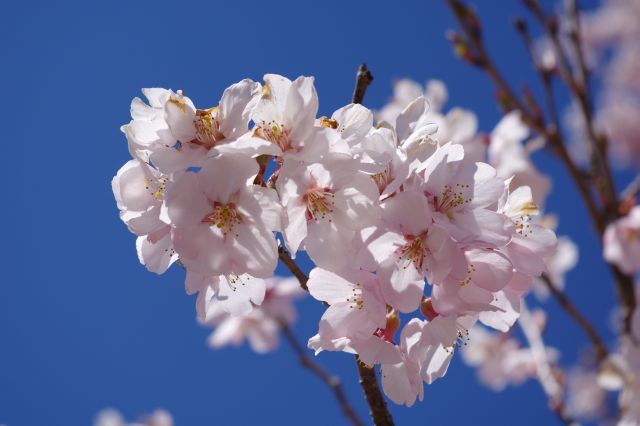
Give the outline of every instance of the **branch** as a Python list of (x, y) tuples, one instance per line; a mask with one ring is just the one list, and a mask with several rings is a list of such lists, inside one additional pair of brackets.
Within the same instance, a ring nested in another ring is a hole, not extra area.
[(298, 357), (300, 364), (325, 383), (332, 391), (342, 410), (344, 415), (349, 419), (352, 425), (357, 426), (363, 426), (362, 422), (355, 413), (346, 397), (341, 385), (341, 380), (337, 377), (332, 375), (322, 367), (307, 356), (305, 349), (300, 343), (286, 323), (281, 322), (281, 329), (283, 334)]
[(640, 195), (640, 174), (634, 178), (634, 179), (625, 189), (622, 193), (620, 198), (622, 199), (636, 197), (639, 193)]
[(362, 104), (367, 89), (373, 80), (373, 76), (365, 64), (363, 62), (360, 66), (356, 75), (355, 87), (352, 98), (352, 103)]
[[(572, 179), (576, 185), (588, 211), (594, 225), (600, 235), (604, 230), (604, 224), (601, 218), (600, 212), (593, 199), (589, 188), (584, 178), (587, 174), (579, 169), (570, 157), (560, 133), (558, 129), (549, 129), (540, 118), (533, 115), (515, 94), (494, 64), (485, 47), (479, 32), (476, 28), (471, 28), (465, 13), (471, 13), (467, 7), (458, 0), (447, 0), (448, 3), (467, 38), (466, 48), (473, 48), (473, 63), (482, 68), (498, 88), (507, 104), (520, 111), (523, 122), (529, 127), (547, 139), (569, 172)], [(465, 41), (457, 40), (464, 43)]]
[(608, 351), (606, 346), (601, 338), (593, 326), (579, 310), (575, 306), (566, 295), (566, 294), (555, 286), (547, 275), (543, 274), (540, 278), (561, 306), (576, 322), (583, 330), (591, 341), (595, 350), (597, 359), (599, 363), (603, 362), (608, 356)]
[(356, 361), (360, 379), (360, 384), (363, 390), (370, 409), (370, 414), (373, 420), (375, 426), (393, 426), (394, 424), (392, 417), (389, 411), (385, 400), (382, 395), (378, 385), (376, 374), (374, 369), (359, 361), (356, 355)]
[(524, 300), (522, 300), (520, 316), (518, 322), (530, 347), (536, 368), (538, 379), (543, 389), (549, 400), (550, 407), (562, 422), (566, 425), (576, 425), (577, 423), (566, 413), (566, 409), (564, 405), (564, 390), (556, 377), (548, 359), (545, 345), (538, 326), (528, 309)]
[(308, 292), (309, 291), (307, 285), (308, 278), (304, 272), (302, 271), (291, 257), (288, 251), (284, 247), (280, 246), (278, 248), (278, 253), (280, 261), (286, 266), (293, 275), (297, 278), (302, 289)]
[[(393, 426), (393, 421), (383, 396), (378, 386), (376, 375), (374, 370), (359, 362), (356, 355), (356, 360), (358, 365), (360, 378), (360, 383), (370, 408), (370, 414), (376, 426)], [(308, 278), (291, 257), (288, 252), (283, 246), (278, 248), (279, 258), (298, 280), (301, 286), (305, 291), (309, 291), (307, 286)], [(295, 341), (295, 346), (291, 339), (295, 339), (288, 328), (283, 325), (283, 332), (298, 354), (303, 365), (307, 366), (303, 360), (304, 351), (297, 341)], [(336, 396), (342, 404), (340, 399), (337, 394)], [(343, 411), (347, 414), (343, 406)]]

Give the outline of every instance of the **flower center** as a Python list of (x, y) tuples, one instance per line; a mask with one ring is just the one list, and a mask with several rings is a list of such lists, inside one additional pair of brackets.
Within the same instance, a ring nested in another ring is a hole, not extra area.
[(255, 129), (253, 133), (254, 136), (271, 142), (280, 147), (283, 153), (292, 149), (291, 141), (289, 139), (289, 130), (282, 125), (274, 121), (268, 122), (270, 123), (263, 122), (257, 127)]
[(393, 179), (391, 168), (391, 163), (389, 163), (385, 169), (381, 172), (371, 175), (371, 177), (377, 186), (380, 194), (382, 194), (386, 188)]
[(161, 201), (164, 197), (166, 190), (168, 181), (168, 177), (161, 177), (157, 179), (153, 179), (146, 177), (144, 179), (145, 185), (145, 189), (149, 191), (150, 193), (156, 200)]
[(216, 143), (221, 141), (225, 137), (220, 130), (219, 107), (214, 107), (206, 110), (196, 110), (196, 115), (194, 119), (194, 123), (196, 130), (196, 138), (198, 142), (208, 149), (211, 149)]
[(424, 263), (425, 259), (430, 253), (426, 246), (427, 236), (427, 230), (421, 234), (417, 236), (409, 235), (405, 236), (406, 243), (398, 250), (399, 259), (406, 262), (402, 269), (406, 269), (411, 265), (413, 265), (417, 271), (423, 274), (429, 269), (424, 267)]
[(331, 222), (331, 218), (330, 214), (333, 213), (334, 203), (334, 195), (329, 188), (313, 188), (306, 193), (303, 197), (303, 200), (307, 206), (306, 217), (308, 221), (313, 219), (316, 220), (322, 220), (328, 217)]
[(457, 183), (454, 188), (448, 185), (445, 185), (444, 190), (440, 196), (434, 197), (434, 204), (437, 211), (447, 215), (450, 219), (453, 212), (460, 206), (470, 202), (473, 199), (464, 197), (464, 190), (469, 188), (471, 185)]
[(202, 219), (202, 223), (205, 223), (220, 229), (224, 237), (225, 237), (232, 232), (236, 224), (242, 223), (242, 219), (235, 206), (233, 203), (225, 204), (215, 202), (213, 211), (207, 215)]

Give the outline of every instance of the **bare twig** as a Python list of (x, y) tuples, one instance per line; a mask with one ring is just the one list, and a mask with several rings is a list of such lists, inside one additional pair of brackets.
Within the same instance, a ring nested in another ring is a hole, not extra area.
[(278, 253), (280, 261), (286, 266), (293, 275), (297, 278), (302, 289), (308, 292), (307, 284), (308, 278), (304, 272), (302, 271), (291, 257), (288, 251), (284, 247), (280, 246), (278, 248)]
[(566, 425), (576, 425), (577, 423), (567, 414), (564, 402), (564, 390), (554, 373), (554, 369), (551, 365), (548, 358), (546, 348), (540, 332), (540, 329), (528, 309), (524, 300), (522, 300), (520, 316), (518, 322), (530, 347), (536, 368), (538, 380), (549, 400), (550, 407), (562, 422)]
[(356, 355), (356, 361), (360, 379), (360, 383), (370, 408), (370, 414), (373, 420), (375, 426), (393, 426), (394, 424), (392, 417), (388, 409), (386, 402), (379, 389), (376, 375), (374, 369), (360, 362)]
[[(392, 417), (387, 407), (386, 403), (378, 386), (376, 375), (374, 370), (362, 364), (358, 361), (356, 355), (360, 378), (360, 383), (363, 389), (367, 401), (370, 407), (370, 413), (375, 425), (393, 425)], [(308, 278), (291, 257), (288, 252), (284, 247), (279, 247), (279, 258), (298, 280), (301, 286), (305, 291), (309, 291), (307, 286)], [(283, 326), (283, 331), (288, 339), (286, 333), (290, 331)], [(300, 348), (302, 353), (305, 352)], [(300, 353), (296, 348), (296, 352)]]
[(608, 355), (608, 351), (606, 346), (601, 338), (593, 326), (581, 312), (576, 307), (566, 295), (566, 294), (556, 287), (547, 275), (542, 275), (541, 279), (546, 286), (556, 299), (561, 306), (575, 321), (583, 330), (593, 344), (598, 362), (604, 361)]
[(640, 173), (634, 179), (623, 191), (619, 199), (624, 200), (637, 197), (640, 192)]
[(352, 103), (362, 104), (367, 89), (373, 80), (373, 76), (365, 64), (363, 62), (360, 66), (356, 75), (356, 79), (355, 86), (352, 98)]
[(560, 127), (559, 120), (559, 116), (557, 112), (551, 81), (551, 71), (545, 68), (536, 55), (533, 41), (526, 25), (522, 19), (517, 18), (514, 23), (515, 26), (522, 38), (527, 49), (530, 59), (540, 78), (542, 85), (548, 114), (553, 124), (554, 128), (549, 131), (555, 133), (559, 132)]
[(281, 330), (286, 339), (294, 351), (297, 355), (301, 365), (306, 368), (326, 384), (332, 391), (344, 414), (354, 426), (363, 426), (363, 422), (358, 417), (347, 399), (341, 384), (341, 380), (337, 377), (331, 374), (318, 364), (308, 357), (305, 349), (300, 343), (286, 323), (281, 322)]

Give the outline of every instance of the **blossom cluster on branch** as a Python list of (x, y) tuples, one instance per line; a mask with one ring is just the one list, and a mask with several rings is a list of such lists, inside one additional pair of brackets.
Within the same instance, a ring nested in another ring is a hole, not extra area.
[(214, 347), (248, 338), (255, 350), (264, 351), (274, 348), (278, 324), (293, 321), (290, 300), (297, 295), (289, 282), (272, 278), (279, 256), (278, 233), (291, 256), (304, 249), (315, 265), (305, 285), (312, 296), (328, 306), (308, 344), (314, 351), (342, 351), (357, 354), (362, 364), (381, 365), (383, 391), (396, 403), (410, 405), (423, 396), (423, 382), (430, 383), (444, 375), (455, 350), (476, 321), (506, 333), (519, 316), (521, 298), (547, 267), (557, 247), (556, 235), (539, 220), (539, 208), (549, 190), (549, 181), (537, 172), (521, 142), (529, 134), (516, 112), (506, 117), (489, 137), (476, 134), (476, 117), (469, 111), (454, 109), (445, 114), (439, 109), (446, 99), (446, 87), (433, 81), (428, 92), (396, 100), (379, 113), (382, 119), (374, 124), (374, 113), (360, 104), (348, 104), (329, 116), (318, 117), (318, 99), (312, 76), (292, 80), (269, 73), (262, 84), (245, 79), (227, 88), (216, 107), (200, 109), (182, 91), (143, 89), (147, 103), (136, 97), (131, 104), (132, 121), (123, 127), (132, 159), (119, 170), (111, 185), (123, 220), (136, 236), (139, 260), (152, 272), (162, 273), (177, 260), (186, 270), (187, 293), (198, 293), (197, 309), (200, 319), (218, 326), (211, 340)]

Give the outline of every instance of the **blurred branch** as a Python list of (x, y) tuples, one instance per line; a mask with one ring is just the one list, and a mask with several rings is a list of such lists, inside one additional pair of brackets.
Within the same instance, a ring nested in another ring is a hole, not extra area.
[(536, 368), (538, 379), (543, 389), (549, 400), (550, 407), (552, 410), (565, 425), (578, 425), (567, 413), (564, 403), (564, 389), (555, 375), (547, 355), (546, 347), (542, 338), (539, 327), (530, 313), (524, 300), (522, 300), (520, 316), (518, 322), (530, 347)]
[[(592, 156), (592, 167), (598, 177), (595, 186), (599, 193), (604, 207), (604, 213), (597, 205), (591, 193), (591, 182), (588, 178), (594, 173), (582, 171), (569, 155), (564, 139), (557, 124), (553, 126), (547, 125), (541, 115), (536, 115), (516, 96), (494, 64), (484, 45), (478, 19), (474, 12), (460, 0), (446, 0), (461, 27), (463, 34), (454, 34), (451, 38), (458, 55), (473, 65), (482, 69), (494, 82), (500, 92), (500, 102), (505, 110), (515, 109), (519, 110), (524, 123), (545, 138), (566, 167), (582, 198), (594, 226), (601, 241), (607, 224), (619, 215), (619, 208), (610, 170), (604, 154), (605, 138), (596, 135), (592, 118), (588, 90), (588, 85), (576, 84), (571, 72), (567, 58), (559, 40), (557, 19), (547, 18), (537, 0), (523, 0), (524, 4), (530, 9), (547, 31), (557, 51), (560, 63), (560, 75), (578, 101), (585, 121), (585, 127), (593, 143)], [(631, 330), (631, 320), (636, 304), (633, 277), (622, 272), (614, 264), (608, 264), (615, 279), (615, 283), (623, 321), (622, 328), (624, 334), (629, 335)], [(576, 41), (580, 43), (579, 34)], [(551, 92), (546, 96), (553, 96)]]
[(373, 80), (373, 75), (364, 63), (360, 65), (356, 75), (356, 79), (355, 86), (352, 98), (352, 103), (362, 104), (367, 89)]
[(541, 80), (547, 111), (554, 127), (550, 132), (559, 132), (560, 127), (559, 116), (555, 104), (555, 98), (553, 93), (551, 71), (545, 68), (539, 61), (536, 55), (533, 40), (524, 21), (520, 18), (516, 18), (514, 25), (523, 40), (532, 63)]
[(640, 175), (638, 175), (631, 182), (624, 190), (620, 195), (620, 199), (623, 202), (628, 199), (637, 197), (640, 192)]
[(587, 319), (576, 307), (566, 295), (566, 294), (556, 287), (547, 275), (543, 274), (540, 278), (561, 306), (575, 321), (583, 330), (591, 341), (594, 347), (597, 359), (599, 363), (605, 360), (608, 355), (608, 351), (606, 345), (590, 322)]
[(297, 355), (301, 365), (307, 369), (325, 383), (332, 391), (344, 414), (354, 426), (363, 426), (363, 422), (358, 417), (347, 399), (341, 384), (341, 380), (327, 371), (308, 357), (305, 349), (295, 336), (286, 323), (280, 321), (281, 330), (286, 339), (294, 351)]

